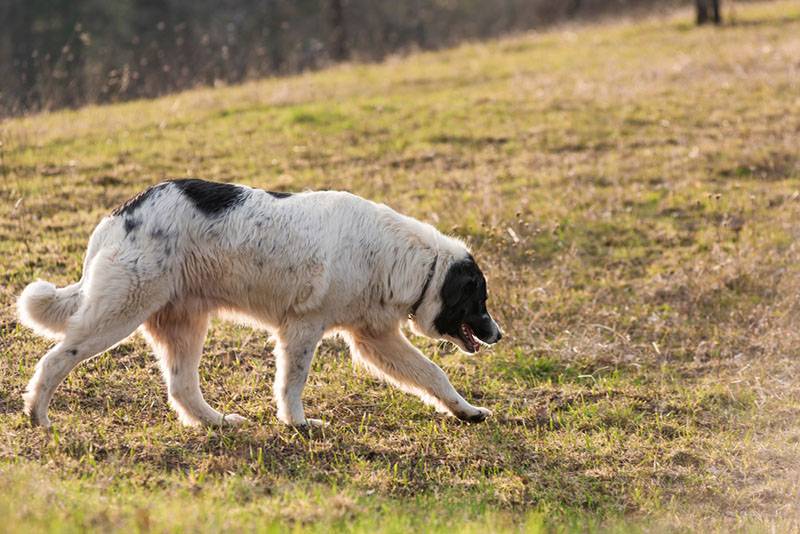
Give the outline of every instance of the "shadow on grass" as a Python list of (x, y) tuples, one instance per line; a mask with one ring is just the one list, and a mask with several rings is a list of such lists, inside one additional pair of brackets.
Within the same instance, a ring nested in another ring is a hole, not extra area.
[(23, 406), (22, 399), (22, 391), (11, 390), (13, 391), (4, 391), (0, 392), (0, 415), (7, 415), (19, 413), (22, 413)]

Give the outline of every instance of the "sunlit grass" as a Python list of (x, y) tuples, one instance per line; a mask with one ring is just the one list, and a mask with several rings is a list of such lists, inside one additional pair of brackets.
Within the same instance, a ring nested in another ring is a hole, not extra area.
[[(570, 28), (400, 58), (378, 65), (345, 65), (323, 72), (220, 89), (203, 89), (157, 99), (11, 120), (1, 126), (0, 202), (0, 515), (19, 528), (61, 530), (349, 529), (354, 531), (619, 530), (787, 530), (798, 526), (800, 494), (800, 395), (798, 389), (800, 222), (800, 7), (794, 2), (735, 4), (735, 23), (719, 28), (693, 28), (688, 11), (678, 17)], [(241, 430), (215, 431), (182, 428), (168, 408), (155, 360), (139, 337), (78, 368), (59, 389), (51, 410), (53, 434), (30, 428), (21, 413), (21, 390), (48, 344), (16, 323), (13, 302), (26, 283), (40, 277), (62, 285), (78, 279), (88, 234), (103, 215), (130, 195), (159, 180), (190, 175), (275, 189), (341, 188), (388, 204), (469, 241), (489, 278), (490, 305), (508, 335), (496, 350), (469, 358), (421, 338), (414, 341), (444, 367), (464, 396), (495, 411), (486, 424), (467, 426), (436, 415), (416, 400), (354, 371), (343, 344), (328, 340), (317, 354), (306, 395), (307, 412), (332, 424), (307, 437), (277, 425), (270, 387), (273, 374), (272, 346), (264, 332), (215, 322), (201, 371), (204, 391), (212, 405), (248, 416), (253, 423)]]

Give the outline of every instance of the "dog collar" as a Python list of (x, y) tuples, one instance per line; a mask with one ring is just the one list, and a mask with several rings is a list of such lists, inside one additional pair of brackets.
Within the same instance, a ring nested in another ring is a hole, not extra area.
[(430, 267), (428, 275), (420, 294), (418, 298), (412, 306), (409, 314), (409, 318), (413, 318), (416, 314), (419, 307), (423, 301), (426, 294), (428, 290), (433, 277), (435, 273), (436, 266), (438, 261), (438, 253), (434, 258), (434, 260)]

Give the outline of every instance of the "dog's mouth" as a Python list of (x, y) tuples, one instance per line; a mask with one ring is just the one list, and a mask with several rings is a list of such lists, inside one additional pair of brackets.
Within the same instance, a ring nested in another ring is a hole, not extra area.
[(472, 353), (477, 353), (480, 349), (481, 343), (476, 337), (471, 327), (467, 323), (462, 323), (459, 329), (459, 336), (460, 340), (464, 342), (465, 347)]

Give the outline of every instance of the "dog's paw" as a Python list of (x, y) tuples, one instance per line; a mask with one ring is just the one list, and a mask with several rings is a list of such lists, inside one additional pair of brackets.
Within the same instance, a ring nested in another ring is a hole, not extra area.
[(48, 430), (51, 426), (51, 422), (46, 412), (42, 413), (42, 410), (38, 409), (34, 400), (30, 397), (26, 395), (24, 397), (25, 403), (24, 408), (24, 412), (33, 427), (38, 426)]
[(245, 424), (249, 420), (237, 414), (226, 414), (223, 418), (223, 426), (239, 426)]
[(306, 422), (306, 426), (308, 426), (314, 428), (321, 428), (329, 426), (329, 423), (326, 422), (320, 419), (307, 419)]
[(307, 418), (303, 423), (299, 423), (289, 424), (289, 426), (299, 431), (306, 433), (312, 430), (324, 428), (329, 426), (329, 423), (323, 421), (319, 419), (315, 419)]
[(303, 423), (296, 424), (292, 424), (293, 427), (300, 429), (323, 428), (328, 426), (329, 424), (325, 422), (320, 419), (307, 418)]
[(51, 429), (51, 421), (47, 415), (37, 415), (35, 411), (25, 415), (27, 415), (32, 426), (36, 427), (37, 426), (47, 430)]
[(475, 407), (475, 411), (465, 412), (458, 412), (454, 414), (459, 420), (470, 423), (476, 423), (483, 422), (486, 418), (491, 416), (492, 414), (491, 410), (481, 407)]

